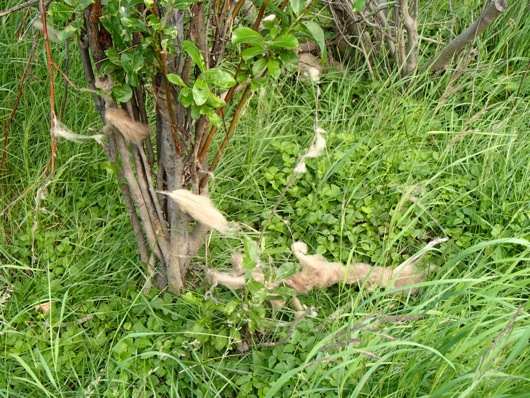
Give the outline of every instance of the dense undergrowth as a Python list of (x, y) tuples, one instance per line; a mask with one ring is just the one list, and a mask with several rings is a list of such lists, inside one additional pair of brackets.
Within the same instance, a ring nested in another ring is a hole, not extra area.
[[(309, 170), (289, 189), (264, 237), (262, 259), (288, 270), (296, 265), (287, 249), (294, 240), (305, 240), (316, 252), (345, 263), (357, 259), (380, 265), (395, 266), (436, 236), (451, 239), (427, 260), (439, 266), (417, 297), (398, 297), (387, 291), (371, 293), (357, 288), (336, 287), (302, 297), (306, 305), (319, 307), (319, 314), (295, 323), (289, 309), (276, 314), (269, 310), (262, 291), (253, 287), (237, 292), (219, 288), (213, 292), (214, 299), (205, 301), (200, 269), (193, 283), (194, 290), (178, 297), (154, 291), (143, 295), (144, 270), (137, 257), (134, 238), (121, 202), (115, 171), (96, 144), (58, 143), (57, 170), (37, 211), (35, 202), (49, 154), (48, 107), (42, 53), (36, 59), (10, 132), (7, 167), (1, 174), (0, 273), (0, 309), (2, 360), (0, 371), (0, 395), (7, 397), (45, 396), (196, 397), (266, 396), (351, 397), (525, 397), (530, 387), (530, 322), (528, 298), (530, 290), (530, 252), (529, 163), (530, 141), (528, 59), (528, 27), (521, 2), (502, 18), (508, 27), (477, 44), (479, 55), (455, 82), (451, 76), (414, 76), (406, 81), (384, 80), (370, 82), (362, 70), (322, 78), (317, 108), (315, 86), (293, 80), (272, 90), (256, 92), (211, 187), (213, 201), (250, 236), (260, 230), (312, 136), (315, 110), (328, 139), (326, 154), (308, 162)], [(31, 43), (14, 43), (12, 19), (2, 19), (0, 116), (4, 126), (16, 96), (17, 87)], [(87, 93), (69, 91), (64, 121), (80, 132), (101, 127)], [(230, 252), (244, 248), (242, 238), (223, 238), (213, 233), (197, 263), (226, 268)], [(72, 54), (72, 79), (83, 87), (81, 74)], [(56, 61), (63, 66), (65, 53)]]

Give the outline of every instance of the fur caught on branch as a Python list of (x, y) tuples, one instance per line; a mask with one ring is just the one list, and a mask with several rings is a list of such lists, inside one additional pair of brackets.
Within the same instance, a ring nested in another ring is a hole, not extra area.
[(72, 142), (79, 143), (83, 142), (83, 141), (92, 139), (102, 146), (105, 146), (104, 141), (105, 135), (97, 134), (89, 136), (81, 135), (74, 133), (68, 129), (65, 125), (55, 118), (54, 127), (53, 131), (56, 137), (65, 139)]
[(105, 118), (108, 124), (112, 125), (115, 128), (122, 134), (127, 141), (139, 145), (146, 139), (149, 137), (149, 125), (131, 119), (124, 110), (117, 108), (108, 108), (105, 113)]
[(159, 193), (169, 196), (180, 208), (184, 212), (200, 223), (225, 235), (230, 233), (231, 229), (226, 219), (215, 207), (212, 201), (208, 197), (200, 195), (196, 195), (189, 191), (184, 189), (180, 189), (170, 192), (160, 191)]
[[(379, 288), (394, 288), (405, 287), (423, 281), (426, 275), (436, 269), (434, 265), (421, 270), (416, 265), (426, 252), (435, 246), (448, 240), (447, 238), (437, 238), (426, 245), (423, 249), (394, 269), (390, 267), (373, 266), (365, 263), (353, 263), (347, 266), (337, 262), (329, 262), (321, 255), (307, 255), (307, 244), (300, 242), (294, 242), (291, 248), (301, 267), (301, 271), (285, 279), (266, 283), (261, 264), (257, 266), (252, 273), (251, 278), (264, 284), (269, 288), (277, 287), (282, 283), (291, 288), (298, 294), (305, 294), (316, 288), (326, 288), (338, 283), (365, 285), (369, 291)], [(233, 271), (229, 273), (222, 272), (211, 269), (207, 269), (207, 280), (213, 288), (218, 285), (222, 285), (236, 289), (244, 287), (246, 282), (241, 268), (242, 254), (232, 256)], [(395, 294), (416, 294), (419, 289), (416, 288), (398, 290)], [(298, 311), (303, 308), (296, 299), (292, 301)], [(281, 301), (274, 301), (273, 305), (276, 309), (283, 304)]]

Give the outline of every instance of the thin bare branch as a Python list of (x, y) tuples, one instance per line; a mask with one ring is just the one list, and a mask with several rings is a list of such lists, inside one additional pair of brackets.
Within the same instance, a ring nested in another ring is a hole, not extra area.
[(429, 69), (434, 73), (442, 70), (452, 61), (457, 53), (463, 49), (466, 45), (475, 41), (477, 37), (487, 29), (504, 11), (508, 6), (507, 0), (493, 0), (489, 6), (485, 9), (478, 19), (447, 45), (433, 60), (426, 68)]
[(40, 0), (31, 0), (27, 1), (12, 7), (4, 11), (0, 11), (0, 17), (2, 17), (9, 14), (17, 11), (23, 8), (32, 6), (33, 5), (39, 3)]
[(417, 66), (418, 36), (418, 24), (417, 19), (414, 15), (417, 9), (417, 2), (416, 0), (411, 14), (407, 0), (399, 0), (399, 10), (401, 14), (401, 19), (407, 34), (406, 52), (403, 65), (402, 64), (403, 70), (402, 75), (409, 75), (415, 71)]

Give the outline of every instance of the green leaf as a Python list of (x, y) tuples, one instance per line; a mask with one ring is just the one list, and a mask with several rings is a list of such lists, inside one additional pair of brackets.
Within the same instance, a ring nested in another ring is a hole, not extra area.
[(325, 37), (324, 32), (321, 26), (317, 23), (313, 21), (305, 21), (302, 23), (317, 44), (319, 46), (323, 61), (327, 60), (327, 53)]
[(246, 81), (248, 77), (246, 73), (240, 72), (236, 75), (236, 79), (237, 83), (242, 83)]
[(132, 51), (124, 51), (123, 53), (122, 51), (120, 58), (121, 64), (126, 73), (129, 74), (133, 72), (132, 60), (133, 56)]
[(205, 72), (206, 68), (206, 64), (203, 56), (198, 48), (194, 42), (187, 40), (186, 40), (182, 42), (182, 47), (184, 51), (188, 54), (197, 65), (199, 68), (201, 72)]
[(252, 72), (254, 76), (257, 76), (266, 68), (267, 64), (267, 59), (265, 58), (259, 58), (252, 66)]
[(217, 96), (211, 92), (209, 92), (209, 97), (207, 103), (207, 105), (211, 106), (213, 108), (218, 108), (226, 105), (226, 102), (222, 99)]
[(265, 288), (263, 284), (257, 281), (253, 280), (250, 280), (246, 285), (246, 286), (248, 290), (252, 295), (256, 295), (256, 294), (261, 292), (262, 291), (266, 292)]
[(198, 0), (168, 0), (167, 2), (172, 8), (177, 9), (187, 9), (193, 4), (198, 2)]
[(254, 90), (260, 88), (269, 84), (270, 82), (268, 75), (253, 79), (251, 82), (251, 89)]
[(222, 349), (227, 345), (228, 341), (226, 334), (226, 330), (220, 329), (217, 333), (217, 334), (214, 338), (214, 346), (218, 351)]
[(115, 65), (121, 66), (121, 61), (120, 56), (116, 50), (116, 49), (111, 47), (106, 51), (105, 52), (109, 61), (113, 63)]
[(112, 94), (117, 101), (121, 103), (124, 103), (129, 101), (132, 97), (133, 93), (131, 88), (129, 85), (121, 83), (116, 85), (112, 88)]
[(265, 48), (265, 42), (263, 37), (259, 33), (252, 29), (245, 27), (239, 27), (233, 31), (232, 40), (233, 45), (242, 44), (248, 44), (253, 47), (258, 47)]
[(298, 64), (298, 58), (295, 52), (291, 50), (286, 50), (279, 53), (279, 57), (282, 62), (282, 65), (288, 70), (294, 70), (297, 68)]
[(49, 7), (48, 13), (54, 20), (59, 21), (67, 21), (72, 17), (73, 13), (73, 9), (67, 5), (62, 2), (52, 2)]
[(141, 47), (137, 47), (134, 51), (133, 53), (132, 60), (132, 68), (134, 72), (140, 72), (143, 68), (144, 70), (144, 51)]
[(267, 5), (267, 10), (270, 10), (271, 14), (273, 14), (280, 20), (282, 24), (288, 26), (291, 24), (290, 17), (285, 11), (278, 6), (274, 5), (271, 1)]
[(188, 303), (193, 305), (196, 306), (200, 307), (202, 303), (202, 300), (198, 298), (195, 294), (191, 292), (187, 292), (181, 296), (182, 299)]
[(202, 107), (199, 106), (194, 104), (193, 106), (192, 104), (191, 115), (192, 119), (195, 120), (199, 119), (202, 113), (201, 112)]
[(183, 87), (187, 87), (187, 86), (183, 80), (179, 75), (172, 73), (168, 73), (167, 75), (167, 79), (172, 83), (179, 86)]
[(193, 103), (193, 95), (192, 90), (188, 87), (183, 87), (180, 92), (179, 95), (179, 101), (186, 107), (190, 107)]
[(229, 73), (218, 68), (213, 68), (208, 70), (203, 74), (207, 82), (211, 83), (216, 86), (223, 88), (229, 88), (235, 86), (236, 82), (233, 76)]
[(305, 8), (305, 0), (289, 0), (290, 5), (293, 11), (296, 16), (299, 16), (301, 11)]
[(220, 116), (215, 112), (215, 110), (210, 107), (206, 105), (205, 105), (201, 107), (200, 113), (207, 116), (211, 124), (217, 127), (221, 126), (222, 122), (222, 120)]
[(210, 91), (209, 90), (208, 84), (205, 79), (201, 76), (199, 76), (195, 82), (192, 90), (193, 96), (194, 101), (196, 105), (203, 105), (208, 99)]
[(274, 79), (278, 79), (281, 73), (280, 63), (278, 60), (274, 59), (270, 59), (267, 63), (267, 67), (268, 71)]
[(127, 73), (126, 78), (126, 83), (131, 86), (134, 87), (138, 87), (139, 85), (139, 83), (138, 74), (134, 73)]
[(222, 119), (218, 114), (214, 112), (209, 115), (207, 115), (209, 120), (211, 124), (217, 127), (220, 127), (222, 124)]
[(99, 166), (99, 168), (106, 171), (108, 175), (117, 175), (118, 173), (118, 167), (113, 162), (107, 161), (106, 162), (102, 162)]
[(234, 299), (230, 301), (225, 305), (224, 306), (222, 311), (225, 316), (231, 315), (230, 314), (239, 306), (240, 302), (237, 300)]
[(262, 55), (264, 51), (264, 49), (263, 48), (258, 46), (259, 47), (250, 47), (243, 50), (241, 54), (242, 58), (246, 61), (256, 56)]
[(136, 18), (126, 17), (122, 17), (121, 22), (124, 27), (129, 28), (126, 30), (133, 32), (140, 32), (144, 33), (149, 34), (149, 30), (147, 29), (146, 25), (143, 21)]
[(270, 46), (276, 49), (291, 49), (296, 48), (300, 45), (296, 37), (292, 34), (285, 34), (279, 36), (270, 42)]
[(66, 26), (64, 30), (60, 31), (57, 36), (58, 36), (58, 39), (61, 43), (65, 41), (76, 33), (82, 25), (82, 23), (83, 23), (81, 19), (76, 19), (70, 24)]
[(353, 11), (360, 12), (364, 10), (366, 4), (366, 0), (355, 0), (353, 7)]
[(76, 0), (65, 0), (64, 3), (65, 3), (72, 7), (75, 7), (74, 12), (78, 12), (82, 11), (88, 7), (89, 5), (94, 3), (94, 0), (86, 0), (82, 1)]
[(243, 266), (245, 270), (253, 270), (256, 266), (258, 262), (258, 249), (256, 243), (252, 239), (245, 235), (244, 238), (244, 246), (245, 256), (243, 260)]

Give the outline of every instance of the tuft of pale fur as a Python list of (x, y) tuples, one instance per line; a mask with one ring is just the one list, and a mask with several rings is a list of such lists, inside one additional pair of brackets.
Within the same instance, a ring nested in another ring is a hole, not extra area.
[(212, 288), (220, 284), (221, 285), (233, 288), (234, 289), (240, 289), (244, 287), (246, 283), (243, 275), (233, 275), (229, 273), (222, 272), (211, 269), (206, 270), (206, 279), (208, 283), (212, 286)]
[(342, 264), (329, 262), (322, 255), (307, 255), (307, 245), (302, 242), (296, 242), (291, 246), (293, 253), (300, 263), (302, 271), (288, 277), (285, 281), (287, 285), (299, 293), (306, 293), (315, 288), (325, 288), (331, 286), (344, 279), (345, 275), (345, 268)]
[(104, 135), (100, 134), (93, 135), (87, 136), (76, 134), (72, 132), (64, 125), (55, 118), (54, 129), (54, 133), (56, 137), (62, 138), (75, 143), (81, 143), (83, 140), (92, 139), (99, 143), (100, 145), (104, 146)]
[[(322, 255), (307, 255), (307, 245), (302, 242), (295, 242), (292, 246), (293, 253), (300, 263), (302, 270), (286, 279), (286, 284), (299, 293), (306, 293), (315, 288), (324, 288), (339, 283), (364, 285), (369, 290), (380, 288), (402, 287), (421, 282), (427, 273), (436, 267), (431, 267), (424, 271), (417, 270), (414, 262), (404, 263), (396, 268), (375, 266), (365, 263), (353, 263), (346, 267), (342, 264), (337, 262), (328, 262)], [(401, 291), (396, 294), (417, 293), (417, 289), (410, 289), (406, 291)], [(445, 239), (438, 241), (433, 241), (436, 245)], [(431, 243), (429, 247), (435, 246)]]
[[(220, 284), (221, 285), (227, 286), (237, 290), (243, 288), (246, 283), (243, 273), (243, 265), (244, 253), (233, 253), (231, 256), (232, 269), (229, 273), (217, 271), (212, 269), (207, 269), (206, 276), (207, 281), (212, 287), (212, 288)], [(251, 276), (253, 280), (261, 283), (265, 283), (265, 277), (261, 265), (259, 264), (254, 269)]]
[(184, 212), (200, 223), (225, 235), (231, 232), (231, 230), (226, 219), (215, 207), (212, 201), (208, 197), (200, 195), (196, 195), (189, 191), (184, 189), (180, 189), (170, 192), (159, 192), (169, 196), (180, 208)]
[(302, 174), (307, 171), (306, 164), (306, 159), (311, 158), (315, 158), (321, 155), (326, 145), (326, 140), (324, 136), (327, 132), (323, 129), (318, 127), (315, 130), (315, 134), (312, 143), (305, 154), (302, 157), (294, 169), (294, 172), (298, 174)]
[[(53, 42), (58, 43), (60, 42), (59, 35), (60, 32), (51, 26), (49, 22), (47, 22), (47, 34), (48, 40)], [(35, 19), (32, 25), (33, 27), (42, 32), (44, 32), (44, 26), (42, 21), (40, 18), (36, 18), (38, 19)]]
[(139, 145), (146, 139), (149, 137), (149, 125), (131, 119), (124, 110), (117, 108), (107, 108), (105, 115), (106, 122), (116, 128), (124, 137), (127, 141)]

